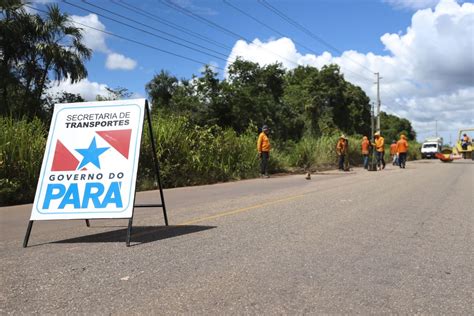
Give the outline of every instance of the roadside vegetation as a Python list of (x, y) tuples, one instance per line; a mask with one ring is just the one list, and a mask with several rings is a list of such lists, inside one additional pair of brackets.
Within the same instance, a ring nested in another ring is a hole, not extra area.
[[(256, 141), (261, 125), (270, 125), (272, 147), (270, 165), (270, 172), (299, 172), (329, 169), (336, 165), (335, 144), (341, 132), (349, 136), (349, 159), (352, 166), (362, 163), (359, 149), (362, 135), (370, 135), (370, 100), (362, 89), (345, 80), (337, 65), (327, 65), (320, 69), (304, 65), (288, 71), (280, 63), (263, 66), (238, 58), (229, 68), (227, 77), (222, 79), (207, 65), (200, 75), (187, 79), (179, 79), (163, 69), (153, 76), (145, 87), (152, 105), (153, 126), (164, 187), (172, 187), (212, 183), (258, 176), (259, 162), (256, 150)], [(28, 13), (22, 9), (21, 1), (9, 0), (2, 12), (0, 44), (3, 59), (0, 68), (0, 205), (6, 205), (31, 202), (34, 196), (54, 103), (85, 101), (80, 96), (65, 91), (55, 95), (47, 94), (48, 88), (56, 80), (68, 78), (76, 82), (88, 76), (84, 64), (93, 53), (82, 44), (82, 33), (56, 5), (49, 6), (49, 13), (43, 16)], [(397, 139), (402, 132), (411, 140), (409, 159), (419, 159), (419, 146), (414, 142), (416, 135), (409, 121), (386, 113), (381, 113), (382, 131), (388, 147), (392, 139)], [(153, 164), (147, 128), (144, 128), (137, 188), (144, 190), (154, 188)], [(110, 100), (126, 98), (131, 95), (126, 88), (118, 87), (105, 96), (97, 96), (97, 100)]]

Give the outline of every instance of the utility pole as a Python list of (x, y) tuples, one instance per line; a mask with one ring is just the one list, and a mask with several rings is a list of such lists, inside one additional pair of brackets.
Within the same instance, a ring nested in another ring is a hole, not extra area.
[[(375, 171), (377, 170), (375, 152), (375, 148), (371, 145), (369, 150), (370, 156), (370, 158), (368, 168), (369, 171)], [(374, 139), (375, 119), (375, 105), (373, 101), (371, 104), (371, 130), (370, 143), (372, 144), (374, 143)]]
[(375, 83), (377, 84), (377, 118), (376, 127), (377, 131), (380, 131), (380, 109), (381, 105), (380, 94), (380, 79), (382, 79), (383, 78), (379, 76), (379, 72), (373, 74), (376, 74), (377, 80)]
[(375, 124), (375, 118), (374, 107), (375, 107), (373, 102), (372, 101), (371, 108), (371, 136), (370, 138), (373, 143), (374, 139), (374, 135), (375, 131), (374, 132)]

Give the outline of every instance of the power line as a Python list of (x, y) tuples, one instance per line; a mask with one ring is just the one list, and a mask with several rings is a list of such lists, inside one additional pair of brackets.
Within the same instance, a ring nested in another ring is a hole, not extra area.
[(244, 40), (265, 50), (276, 56), (277, 56), (297, 66), (300, 64), (291, 60), (274, 52), (259, 44), (253, 42), (249, 39), (242, 35), (234, 32), (211, 21), (194, 13), (179, 5), (168, 0), (161, 0), (161, 2), (167, 6), (184, 14), (211, 27), (231, 36), (244, 39)]
[[(343, 52), (320, 37), (312, 32), (302, 25), (285, 14), (269, 3), (265, 0), (256, 0), (266, 8), (271, 11), (290, 24), (299, 29), (317, 41), (321, 43), (330, 49), (342, 55)], [(362, 64), (352, 59), (353, 58), (345, 57), (350, 61), (360, 66), (364, 69), (372, 73), (376, 72)], [(395, 93), (400, 99), (403, 99), (398, 92), (394, 90), (395, 89), (389, 86), (388, 85), (388, 89)]]
[(230, 37), (245, 38), (242, 36), (234, 32), (215, 23), (194, 13), (179, 5), (169, 1), (163, 0), (161, 0), (162, 3), (172, 9), (179, 11), (200, 22), (206, 24), (211, 27), (215, 29), (217, 29), (226, 34), (232, 36)]
[[(129, 42), (146, 47), (151, 49), (177, 57), (190, 61), (206, 66), (208, 63), (197, 60), (190, 57), (185, 56), (175, 53), (162, 49), (156, 47), (148, 44), (131, 39), (121, 35), (99, 29), (76, 21), (70, 21), (71, 23), (79, 25), (111, 36), (116, 37)], [(47, 14), (48, 12), (26, 4), (23, 5), (38, 12)], [(211, 67), (224, 71), (225, 69), (215, 66)]]
[(228, 56), (220, 52), (195, 43), (175, 35), (158, 29), (148, 25), (129, 18), (125, 16), (112, 11), (99, 6), (93, 4), (85, 0), (81, 1), (91, 6), (107, 12), (119, 17), (135, 23), (149, 28), (166, 35), (176, 38), (185, 42), (196, 46), (210, 51), (217, 54), (226, 57)]
[[(226, 57), (228, 56), (218, 51), (214, 50), (193, 42), (180, 37), (170, 33), (162, 31), (158, 29), (143, 23), (137, 21), (112, 11), (99, 6), (93, 4), (85, 0), (81, 0), (85, 3), (89, 5), (110, 13), (121, 18), (132, 22), (149, 28), (158, 32), (178, 39), (182, 41), (209, 51), (222, 56)], [(102, 16), (109, 19), (135, 29), (176, 44), (208, 55), (213, 57), (218, 58), (217, 56), (204, 52), (199, 49), (195, 49), (188, 46), (169, 39), (146, 31), (142, 29), (131, 26), (128, 24), (112, 19), (112, 18), (101, 15)], [(96, 14), (99, 14), (84, 8), (80, 8), (82, 9)], [(65, 0), (62, 1), (74, 6), (73, 4), (69, 3)], [(225, 59), (219, 58), (222, 60), (226, 61)]]
[[(104, 18), (126, 26), (139, 31), (175, 44), (189, 49), (224, 61), (228, 61), (223, 58), (207, 52), (175, 41), (148, 31), (118, 20), (104, 15), (95, 11), (91, 10), (69, 2), (66, 0), (62, 0), (62, 2), (90, 13), (92, 13)], [(225, 56), (223, 53), (215, 52), (223, 56)], [(131, 20), (134, 22), (140, 24), (142, 23)], [(204, 47), (197, 44), (197, 45), (193, 43), (194, 45)], [(102, 9), (108, 11), (110, 10)], [(213, 50), (207, 49), (211, 51)]]
[(133, 12), (141, 16), (144, 16), (159, 23), (163, 24), (169, 27), (173, 28), (186, 34), (204, 41), (208, 43), (216, 46), (222, 48), (231, 50), (232, 48), (210, 38), (179, 25), (156, 15), (143, 10), (137, 7), (125, 2), (121, 0), (109, 0), (116, 5)]
[[(283, 37), (289, 37), (272, 27), (251, 15), (231, 3), (230, 1), (226, 0), (222, 0), (224, 4), (225, 4), (231, 7), (237, 11), (251, 19)], [(371, 81), (371, 79), (363, 76), (349, 69), (345, 70), (360, 78), (366, 80)], [(292, 40), (293, 42), (313, 53), (317, 55), (318, 53), (293, 39)]]
[[(264, 23), (258, 19), (249, 14), (243, 10), (234, 5), (230, 2), (226, 0), (222, 0), (223, 3), (231, 7), (235, 10), (246, 16), (251, 19), (255, 21), (261, 25), (265, 26), (267, 28), (283, 37), (287, 37), (287, 36), (275, 29), (267, 24)], [(312, 49), (308, 48), (302, 44), (295, 41), (294, 42), (296, 43), (309, 51)]]
[[(300, 30), (333, 51), (341, 55), (343, 54), (343, 52), (319, 36), (315, 34), (299, 23), (291, 18), (275, 7), (270, 4), (265, 0), (256, 0), (263, 6), (274, 13), (287, 22)], [(371, 73), (375, 73), (371, 69), (355, 61), (348, 57), (347, 59), (360, 66), (365, 69)]]

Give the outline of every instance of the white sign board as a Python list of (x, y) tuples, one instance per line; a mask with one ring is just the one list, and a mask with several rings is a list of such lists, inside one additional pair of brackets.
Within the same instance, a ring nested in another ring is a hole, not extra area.
[(134, 100), (56, 104), (53, 115), (30, 220), (114, 218), (131, 218), (133, 211), (135, 188), (145, 107), (145, 99)]

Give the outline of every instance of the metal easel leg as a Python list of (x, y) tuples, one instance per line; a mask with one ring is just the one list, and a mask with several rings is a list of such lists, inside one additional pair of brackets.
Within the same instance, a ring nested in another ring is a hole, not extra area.
[(28, 225), (26, 233), (23, 244), (23, 248), (26, 248), (28, 244), (29, 239), (31, 232), (34, 220), (30, 220)]
[(132, 229), (133, 215), (129, 220), (127, 231), (126, 240), (126, 246), (129, 247), (130, 245), (131, 233)]

